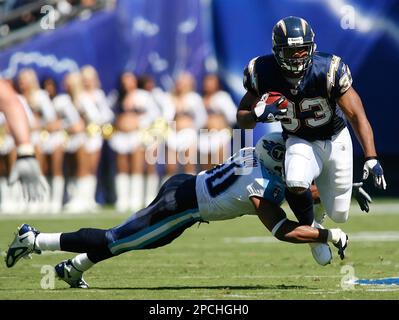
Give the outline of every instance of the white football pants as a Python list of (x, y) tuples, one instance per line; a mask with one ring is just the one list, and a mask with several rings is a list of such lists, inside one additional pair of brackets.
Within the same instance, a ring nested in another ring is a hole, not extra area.
[(351, 199), (353, 172), (353, 154), (351, 137), (348, 129), (344, 128), (341, 132), (334, 136), (329, 140), (318, 140), (310, 142), (295, 136), (289, 136), (286, 142), (285, 169), (285, 174), (286, 184), (288, 188), (297, 187), (309, 188), (314, 179), (320, 194), (321, 201), (325, 208), (330, 218), (337, 223), (342, 223), (347, 220), (350, 206)]

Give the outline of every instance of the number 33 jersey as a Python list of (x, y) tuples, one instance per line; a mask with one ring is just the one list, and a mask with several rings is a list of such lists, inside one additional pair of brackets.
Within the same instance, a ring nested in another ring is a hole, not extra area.
[(285, 78), (273, 55), (260, 56), (251, 60), (245, 70), (243, 83), (246, 90), (259, 97), (268, 92), (278, 92), (284, 95), (288, 100), (287, 117), (281, 121), (284, 133), (294, 135), (310, 141), (330, 139), (334, 135), (341, 131), (346, 125), (341, 111), (337, 108), (336, 100), (346, 92), (352, 85), (352, 77), (348, 67), (339, 56), (317, 52), (313, 56), (312, 64), (306, 71), (300, 81), (290, 81)]
[(263, 198), (280, 206), (284, 199), (284, 183), (280, 177), (274, 174), (260, 164), (256, 157), (254, 148), (244, 148), (235, 154), (224, 163), (217, 166), (210, 170), (200, 172), (197, 177), (196, 182), (196, 191), (201, 218), (207, 221), (232, 219), (247, 214), (256, 214), (255, 209), (249, 197), (255, 196)]

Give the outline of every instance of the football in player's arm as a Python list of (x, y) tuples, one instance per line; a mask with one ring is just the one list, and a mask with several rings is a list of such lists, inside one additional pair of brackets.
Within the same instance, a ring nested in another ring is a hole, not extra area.
[[(333, 259), (328, 242), (333, 243), (338, 249), (339, 256), (343, 259), (347, 245), (347, 235), (340, 229), (326, 229), (300, 225), (296, 222), (288, 220), (280, 206), (284, 199), (284, 184), (280, 176), (284, 146), (281, 134), (271, 134), (266, 136), (258, 142), (256, 148), (244, 148), (224, 163), (210, 170), (202, 172), (196, 176), (187, 174), (177, 174), (164, 183), (154, 201), (147, 207), (134, 214), (123, 223), (107, 230), (88, 228), (84, 228), (74, 232), (52, 233), (42, 233), (27, 224), (21, 226), (7, 252), (6, 265), (12, 268), (21, 258), (33, 253), (57, 250), (80, 253), (71, 260), (63, 261), (55, 267), (57, 276), (73, 287), (88, 288), (87, 284), (83, 279), (83, 273), (99, 262), (128, 251), (154, 248), (166, 245), (178, 237), (189, 227), (198, 222), (232, 219), (247, 214), (255, 214), (272, 234), (280, 240), (295, 243), (309, 243), (312, 247), (312, 254), (319, 264), (326, 265)], [(271, 158), (270, 153), (280, 157), (276, 160)]]
[(27, 200), (34, 200), (43, 197), (48, 191), (48, 185), (45, 178), (42, 174), (38, 163), (35, 157), (35, 151), (30, 139), (30, 129), (28, 119), (25, 111), (17, 95), (11, 86), (7, 81), (0, 79), (0, 112), (4, 113), (8, 126), (17, 146), (17, 159), (11, 170), (9, 181), (11, 185), (18, 181), (21, 183), (24, 196)]
[[(345, 222), (348, 217), (352, 188), (353, 164), (352, 143), (342, 112), (353, 128), (364, 151), (365, 161), (363, 169), (363, 180), (367, 179), (371, 172), (376, 188), (386, 189), (386, 183), (381, 165), (377, 157), (372, 128), (367, 118), (360, 98), (352, 86), (352, 78), (348, 66), (337, 56), (315, 51), (314, 33), (310, 26), (304, 19), (296, 17), (288, 17), (279, 21), (273, 29), (273, 54), (254, 58), (249, 63), (244, 72), (244, 86), (247, 91), (241, 101), (237, 114), (237, 122), (241, 128), (254, 128), (257, 123), (281, 121), (287, 149), (284, 168), (286, 184), (286, 199), (301, 224), (311, 224), (314, 216), (311, 204), (312, 200), (310, 186), (314, 180), (318, 187), (322, 203), (331, 219), (336, 222)], [(280, 99), (269, 99), (273, 91), (281, 94)]]

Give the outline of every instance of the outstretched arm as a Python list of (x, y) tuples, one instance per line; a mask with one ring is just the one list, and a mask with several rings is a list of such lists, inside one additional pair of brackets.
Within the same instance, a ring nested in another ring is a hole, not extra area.
[[(259, 197), (253, 197), (250, 198), (261, 221), (267, 228), (277, 239), (292, 243), (323, 243), (332, 242), (337, 249), (341, 259), (344, 259), (346, 250), (348, 243), (348, 236), (340, 229), (322, 229), (300, 224), (296, 222), (288, 220), (285, 213), (278, 205)], [(316, 261), (320, 264), (325, 265), (329, 261), (320, 260), (315, 257)]]
[(259, 218), (266, 227), (275, 237), (281, 241), (296, 243), (308, 243), (315, 242), (324, 243), (328, 242), (330, 230), (320, 229), (305, 225), (301, 225), (297, 222), (292, 221), (287, 219), (286, 215), (283, 209), (276, 205), (262, 198), (255, 197), (251, 197), (251, 200), (257, 212)]

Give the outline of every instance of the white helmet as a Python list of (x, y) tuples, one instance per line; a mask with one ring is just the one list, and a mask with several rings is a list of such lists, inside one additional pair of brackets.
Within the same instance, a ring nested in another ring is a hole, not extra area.
[(282, 132), (274, 132), (263, 135), (256, 144), (255, 148), (255, 152), (256, 156), (263, 166), (271, 171), (275, 174), (282, 176), (283, 162), (285, 151), (285, 142), (282, 136)]

